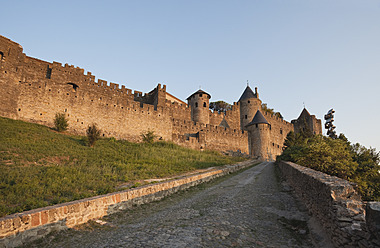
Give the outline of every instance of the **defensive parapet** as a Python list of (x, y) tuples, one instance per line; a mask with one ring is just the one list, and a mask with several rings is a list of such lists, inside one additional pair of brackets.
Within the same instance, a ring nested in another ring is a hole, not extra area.
[[(154, 89), (147, 93), (132, 90), (118, 84), (95, 78), (90, 71), (86, 73), (84, 69), (76, 66), (54, 62), (50, 63), (39, 59), (29, 57), (24, 54), (20, 45), (0, 35), (0, 94), (2, 98), (0, 105), (0, 115), (7, 117), (53, 126), (54, 117), (56, 113), (65, 113), (69, 122), (69, 131), (84, 134), (87, 127), (93, 123), (97, 123), (103, 132), (103, 136), (137, 141), (141, 139), (140, 133), (150, 130), (154, 131), (162, 139), (186, 145), (191, 142), (193, 148), (205, 148), (223, 151), (228, 150), (239, 150), (243, 152), (248, 152), (248, 143), (253, 150), (267, 150), (266, 154), (276, 155), (281, 153), (287, 133), (294, 130), (294, 125), (282, 119), (264, 112), (263, 113), (269, 124), (268, 129), (260, 133), (253, 131), (249, 134), (243, 131), (261, 107), (261, 103), (256, 87), (254, 93), (248, 85), (237, 103), (233, 103), (232, 108), (224, 113), (212, 112), (209, 108), (210, 94), (200, 90), (189, 96), (187, 104), (166, 91), (166, 85), (159, 84)], [(314, 128), (320, 127), (320, 122), (312, 115), (310, 125)]]

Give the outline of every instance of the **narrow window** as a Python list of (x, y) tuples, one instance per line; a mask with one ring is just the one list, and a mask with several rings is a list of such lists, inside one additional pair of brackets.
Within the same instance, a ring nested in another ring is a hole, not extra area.
[(250, 100), (248, 100), (248, 103), (250, 103)]
[(280, 130), (280, 134), (283, 134), (283, 130), (281, 128)]
[(208, 106), (206, 104), (206, 102), (204, 102), (203, 107), (204, 107)]
[(258, 124), (256, 124), (256, 128), (258, 128)]
[(201, 97), (202, 97), (202, 94), (198, 95)]
[(47, 67), (46, 76), (47, 79), (51, 79), (52, 68), (49, 68), (49, 64)]
[(196, 109), (198, 107), (198, 103), (196, 101), (195, 105)]
[(247, 115), (245, 115), (245, 119), (247, 119)]
[(3, 52), (0, 51), (0, 60), (2, 60), (4, 55)]

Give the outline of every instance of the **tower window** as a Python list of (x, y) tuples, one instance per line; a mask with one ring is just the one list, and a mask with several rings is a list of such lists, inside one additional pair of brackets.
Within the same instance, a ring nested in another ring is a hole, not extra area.
[(283, 130), (281, 128), (280, 130), (280, 134), (283, 134)]
[(250, 100), (248, 100), (248, 103), (250, 103)]
[(202, 94), (199, 94), (200, 97), (202, 97)]
[(49, 67), (49, 65), (47, 66), (46, 77), (47, 79), (51, 79), (52, 68)]
[(195, 105), (196, 109), (198, 107), (198, 103), (196, 101)]
[(0, 60), (2, 60), (4, 55), (3, 52), (0, 51)]
[(203, 105), (203, 107), (207, 107), (206, 102), (204, 102)]
[(245, 119), (247, 119), (247, 115), (245, 115)]

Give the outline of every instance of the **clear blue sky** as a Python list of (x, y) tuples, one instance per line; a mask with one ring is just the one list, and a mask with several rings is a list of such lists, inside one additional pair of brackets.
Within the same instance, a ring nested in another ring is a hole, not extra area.
[(129, 88), (146, 92), (154, 88), (158, 82), (166, 84), (168, 92), (184, 100), (200, 87), (212, 95), (212, 101), (224, 100), (230, 103), (238, 100), (244, 89), (248, 80), (252, 88), (257, 87), (262, 101), (281, 113), (289, 121), (298, 117), (305, 104), (309, 112), (320, 118), (332, 107), (336, 110), (337, 133), (344, 133), (351, 141), (374, 147), (380, 151), (380, 0), (266, 0), (228, 1), (186, 0), (84, 1), (27, 1), (13, 0), (1, 2), (0, 34), (20, 43), (27, 55), (44, 60), (71, 64), (92, 72), (98, 78), (125, 85)]

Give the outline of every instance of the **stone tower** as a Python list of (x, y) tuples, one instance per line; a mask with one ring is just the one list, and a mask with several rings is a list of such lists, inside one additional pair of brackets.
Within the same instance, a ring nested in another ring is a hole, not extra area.
[(258, 109), (255, 115), (251, 122), (246, 125), (246, 129), (248, 130), (249, 152), (251, 157), (256, 157), (261, 160), (273, 160), (270, 143), (270, 136), (271, 126), (260, 111)]
[(255, 88), (255, 94), (249, 86), (247, 86), (240, 98), (238, 102), (240, 106), (240, 121), (241, 129), (243, 130), (247, 130), (246, 125), (250, 123), (257, 111), (261, 109), (261, 103), (262, 103), (259, 97), (257, 90), (257, 88)]
[(211, 95), (202, 90), (198, 90), (187, 98), (188, 104), (190, 106), (191, 110), (191, 117), (192, 121), (207, 124), (209, 124), (209, 100), (211, 97)]
[(321, 120), (316, 118), (315, 115), (312, 115), (304, 108), (301, 113), (297, 120), (292, 120), (291, 122), (294, 126), (294, 130), (296, 133), (305, 132), (310, 132), (313, 134), (322, 134), (322, 127)]

